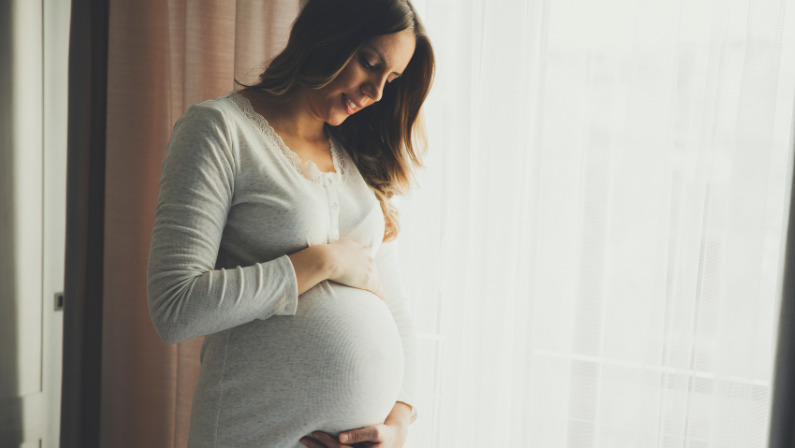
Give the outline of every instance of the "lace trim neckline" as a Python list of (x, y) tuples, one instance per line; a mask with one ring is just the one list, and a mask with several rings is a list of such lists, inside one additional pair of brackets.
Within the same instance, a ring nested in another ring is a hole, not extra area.
[(330, 151), (332, 156), (332, 160), (335, 172), (322, 172), (312, 160), (303, 161), (300, 156), (289, 148), (261, 114), (257, 113), (253, 108), (249, 100), (238, 92), (234, 92), (228, 96), (241, 110), (249, 119), (255, 123), (264, 136), (272, 140), (289, 162), (302, 176), (315, 183), (320, 185), (329, 184), (333, 185), (341, 182), (343, 174), (343, 159), (339, 153), (339, 149), (334, 139), (329, 136)]

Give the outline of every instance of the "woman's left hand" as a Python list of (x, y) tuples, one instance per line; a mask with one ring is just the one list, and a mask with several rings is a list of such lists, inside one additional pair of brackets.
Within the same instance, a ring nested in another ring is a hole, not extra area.
[(308, 437), (304, 437), (299, 441), (304, 445), (311, 448), (351, 448), (366, 447), (389, 448), (399, 448), (403, 446), (407, 432), (407, 428), (400, 428), (387, 424), (378, 424), (344, 432), (336, 438), (326, 433), (317, 431), (312, 433), (312, 438)]
[(404, 445), (408, 431), (408, 426), (410, 422), (411, 408), (402, 402), (398, 402), (384, 423), (342, 432), (336, 437), (320, 431), (313, 432), (311, 437), (300, 438), (300, 443), (311, 448), (361, 448), (365, 447), (388, 448), (400, 448)]

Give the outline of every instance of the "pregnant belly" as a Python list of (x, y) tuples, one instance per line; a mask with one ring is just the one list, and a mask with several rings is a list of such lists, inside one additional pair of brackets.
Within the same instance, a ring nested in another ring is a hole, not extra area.
[[(393, 406), (400, 390), (403, 372), (403, 351), (397, 328), (385, 303), (372, 293), (325, 281), (300, 297), (296, 316), (275, 316), (263, 321), (255, 321), (230, 331), (223, 371), (223, 395), (219, 425), (235, 432), (248, 425), (267, 426), (291, 439), (314, 430), (324, 430), (332, 433), (382, 422)], [(257, 439), (264, 441), (276, 436), (263, 434)]]

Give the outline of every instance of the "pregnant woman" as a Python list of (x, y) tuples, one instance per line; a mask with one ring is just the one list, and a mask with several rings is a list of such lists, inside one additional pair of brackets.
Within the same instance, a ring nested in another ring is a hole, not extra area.
[(149, 263), (149, 310), (162, 339), (170, 343), (206, 335), (201, 354), (201, 370), (192, 410), (189, 447), (214, 447), (402, 447), (413, 415), (414, 360), (412, 323), (402, 296), (392, 241), (398, 233), (397, 213), (389, 198), (405, 191), (422, 154), (420, 109), (428, 93), (434, 70), (433, 50), (413, 6), (406, 0), (308, 0), (294, 24), (287, 46), (270, 64), (257, 83), (227, 96), (192, 106), (175, 126), (164, 163)]

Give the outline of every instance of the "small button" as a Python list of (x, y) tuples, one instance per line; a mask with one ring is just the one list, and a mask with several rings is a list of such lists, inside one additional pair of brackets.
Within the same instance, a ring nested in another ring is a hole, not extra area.
[(331, 205), (332, 210), (337, 210), (338, 208), (338, 204), (337, 202), (333, 202)]

